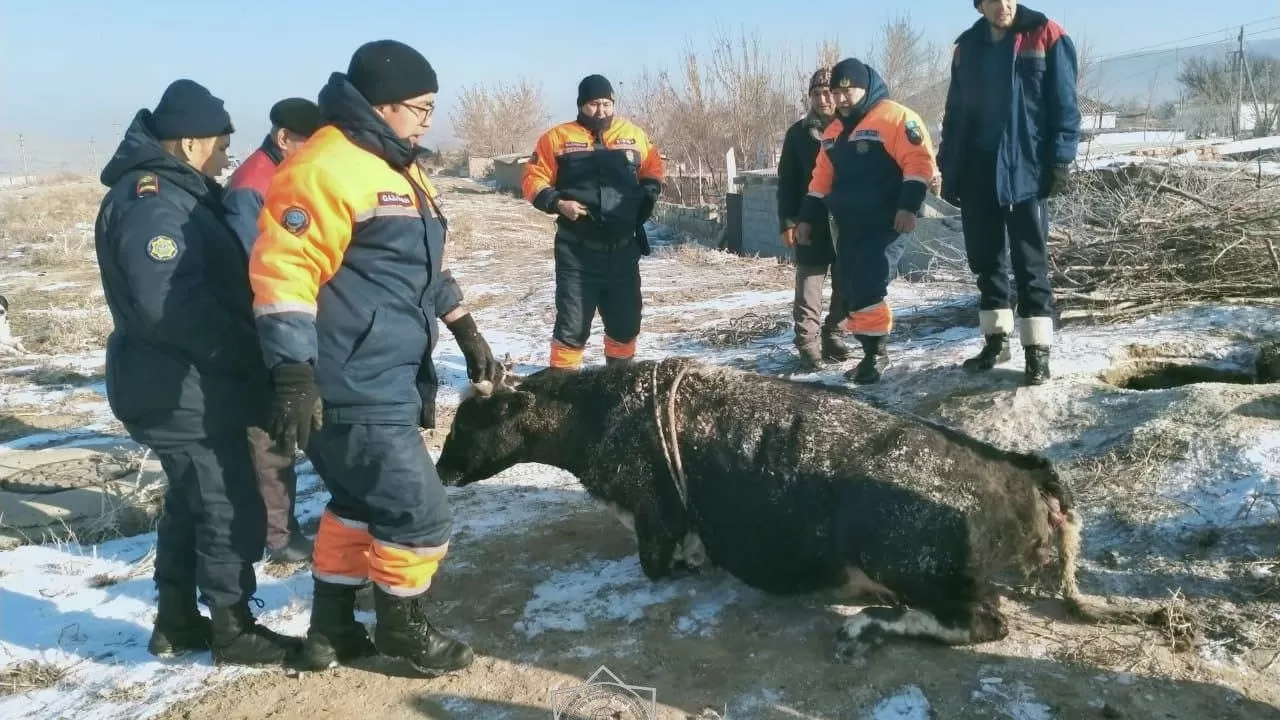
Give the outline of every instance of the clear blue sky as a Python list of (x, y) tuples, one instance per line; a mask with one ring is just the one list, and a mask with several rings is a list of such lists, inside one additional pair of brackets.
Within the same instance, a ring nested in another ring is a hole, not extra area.
[[(61, 140), (82, 145), (95, 136), (101, 154), (114, 149), (116, 124), (126, 124), (139, 106), (152, 107), (168, 82), (184, 75), (200, 82), (225, 99), (240, 131), (232, 142), (237, 152), (257, 144), (267, 129), (266, 109), (278, 98), (290, 95), (314, 96), (332, 70), (344, 70), (352, 50), (364, 41), (390, 36), (418, 47), (436, 67), (441, 82), (438, 121), (423, 143), (432, 146), (449, 140), (448, 113), (461, 86), (524, 76), (541, 82), (555, 120), (572, 116), (575, 85), (583, 75), (599, 71), (624, 86), (644, 66), (674, 65), (687, 38), (700, 45), (713, 27), (760, 29), (768, 42), (789, 46), (811, 61), (817, 39), (838, 38), (844, 55), (864, 52), (881, 22), (906, 9), (933, 40), (947, 43), (977, 18), (970, 0), (913, 0), (887, 4), (852, 0), (643, 0), (631, 5), (555, 4), (501, 0), (431, 0), (422, 3), (370, 2), (360, 11), (357, 2), (283, 0), (202, 2), (143, 2), (139, 0), (7, 0), (0, 14), (0, 164), (20, 131), (45, 142)], [(1280, 14), (1278, 0), (1040, 0), (1028, 4), (1062, 22), (1073, 35), (1087, 37), (1098, 54), (1115, 54)]]

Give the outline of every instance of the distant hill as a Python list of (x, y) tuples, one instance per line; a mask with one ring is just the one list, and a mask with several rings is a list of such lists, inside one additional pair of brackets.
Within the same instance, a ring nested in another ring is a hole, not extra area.
[[(1192, 58), (1221, 59), (1236, 48), (1236, 42), (1225, 42), (1117, 57), (1098, 62), (1089, 81), (1091, 95), (1106, 103), (1117, 104), (1134, 98), (1146, 103), (1149, 96), (1153, 105), (1178, 100), (1181, 87), (1176, 79), (1184, 62)], [(1280, 57), (1280, 38), (1261, 39), (1252, 42), (1245, 38), (1246, 53)]]

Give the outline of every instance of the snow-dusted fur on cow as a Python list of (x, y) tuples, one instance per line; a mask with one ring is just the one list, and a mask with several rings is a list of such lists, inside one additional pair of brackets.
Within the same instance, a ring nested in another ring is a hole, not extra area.
[[(1032, 571), (1049, 562), (1056, 547), (1061, 563), (1061, 592), (1072, 607), (1082, 610), (1074, 577), (1081, 525), (1071, 498), (1050, 463), (1041, 457), (1005, 451), (928, 420), (873, 408), (843, 389), (704, 365), (686, 357), (577, 371), (544, 370), (488, 395), (474, 394), (461, 401), (437, 466), (444, 483), (457, 486), (483, 480), (523, 461), (550, 464), (575, 475), (592, 496), (614, 507), (635, 530), (642, 569), (651, 580), (669, 576), (680, 550), (688, 557), (700, 539), (709, 560), (751, 586), (776, 594), (836, 590), (889, 604), (870, 608), (848, 620), (839, 635), (846, 657), (887, 634), (917, 636), (956, 645), (1003, 639), (1008, 631), (991, 578), (1002, 570)], [(687, 506), (682, 496), (680, 476), (687, 482)]]

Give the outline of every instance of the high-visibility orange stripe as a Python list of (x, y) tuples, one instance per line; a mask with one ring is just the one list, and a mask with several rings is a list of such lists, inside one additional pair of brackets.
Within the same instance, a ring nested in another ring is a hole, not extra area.
[(584, 348), (573, 348), (563, 344), (556, 340), (552, 340), (550, 354), (550, 367), (554, 368), (571, 369), (577, 369), (581, 366), (584, 352)]
[(341, 518), (326, 510), (321, 517), (313, 552), (313, 575), (323, 581), (341, 584), (359, 585), (367, 581), (369, 574), (369, 553), (372, 539), (366, 524)]
[(607, 336), (604, 337), (604, 349), (606, 357), (618, 359), (630, 359), (635, 356), (637, 344), (635, 338), (626, 343), (621, 343)]
[(370, 554), (369, 577), (388, 593), (400, 596), (412, 596), (420, 594), (428, 589), (441, 561), (447, 554), (449, 543), (436, 547), (410, 548), (374, 540)]
[(845, 322), (845, 328), (849, 333), (857, 335), (882, 336), (890, 334), (893, 326), (893, 313), (886, 300), (875, 305), (851, 312)]

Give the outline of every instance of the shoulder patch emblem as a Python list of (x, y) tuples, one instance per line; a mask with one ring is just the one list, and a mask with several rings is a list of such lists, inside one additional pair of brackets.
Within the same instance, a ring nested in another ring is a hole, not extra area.
[(158, 194), (158, 178), (153, 174), (147, 173), (138, 178), (135, 189), (136, 195), (139, 197)]
[(146, 247), (147, 254), (152, 259), (158, 262), (165, 262), (171, 260), (177, 256), (178, 252), (178, 246), (175, 240), (165, 235), (158, 235), (149, 240)]
[(403, 193), (397, 193), (393, 191), (380, 191), (377, 195), (377, 204), (380, 206), (389, 206), (414, 207), (413, 199), (409, 194)]
[(310, 221), (308, 213), (302, 208), (295, 206), (289, 206), (284, 212), (281, 217), (281, 225), (289, 232), (296, 235), (301, 235), (309, 227)]
[(924, 139), (922, 130), (919, 124), (913, 119), (906, 121), (904, 127), (908, 141), (913, 145), (921, 145)]

